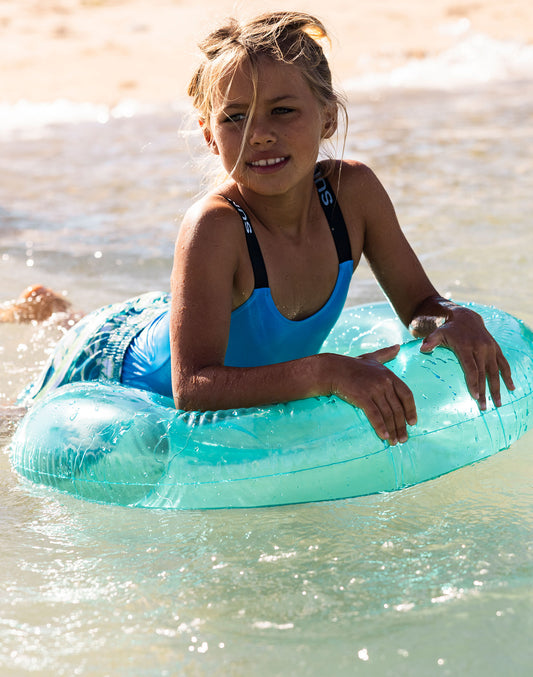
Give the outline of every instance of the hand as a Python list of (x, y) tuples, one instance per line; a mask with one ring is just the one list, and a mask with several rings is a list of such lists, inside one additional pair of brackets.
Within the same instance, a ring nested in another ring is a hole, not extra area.
[(405, 383), (383, 364), (398, 356), (400, 345), (394, 345), (355, 358), (346, 356), (331, 355), (334, 360), (330, 374), (333, 373), (331, 392), (363, 410), (379, 437), (394, 445), (399, 441), (404, 443), (408, 438), (406, 424), (413, 425), (417, 422), (416, 409), (412, 393)]
[(434, 350), (438, 345), (451, 349), (456, 355), (462, 367), (469, 392), (478, 403), (481, 410), (486, 410), (486, 384), (488, 380), (490, 393), (495, 406), (501, 406), (500, 387), (500, 374), (508, 390), (514, 390), (514, 386), (509, 365), (497, 343), (487, 330), (480, 315), (467, 308), (456, 306), (445, 321), (425, 338), (420, 349), (422, 353), (428, 353)]

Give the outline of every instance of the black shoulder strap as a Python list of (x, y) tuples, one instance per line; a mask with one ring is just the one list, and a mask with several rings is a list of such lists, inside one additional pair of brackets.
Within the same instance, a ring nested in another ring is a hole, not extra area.
[(339, 264), (352, 259), (351, 247), (347, 228), (343, 216), (334, 192), (327, 178), (322, 176), (319, 168), (317, 167), (314, 177), (315, 184), (319, 195), (320, 202), (327, 219), (335, 244), (338, 256)]
[[(317, 167), (314, 178), (322, 208), (326, 216), (334, 241), (338, 257), (339, 263), (352, 260), (351, 246), (345, 222), (335, 195), (327, 178), (323, 177)], [(250, 220), (244, 209), (230, 198), (223, 196), (233, 206), (240, 216), (243, 222), (248, 250), (254, 274), (254, 288), (268, 288), (268, 277), (261, 250), (256, 236), (252, 228)]]
[(251, 225), (248, 215), (241, 206), (228, 197), (223, 196), (236, 210), (240, 216), (243, 222), (248, 250), (254, 274), (254, 287), (255, 289), (268, 287), (268, 278), (261, 250), (257, 239)]

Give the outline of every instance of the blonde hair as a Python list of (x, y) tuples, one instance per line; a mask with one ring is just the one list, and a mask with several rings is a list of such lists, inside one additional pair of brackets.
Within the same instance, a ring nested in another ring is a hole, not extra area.
[(254, 98), (252, 102), (252, 115), (255, 105), (255, 96), (257, 84), (257, 64), (259, 59), (266, 56), (273, 60), (297, 66), (320, 104), (331, 109), (334, 113), (335, 126), (340, 112), (347, 118), (346, 107), (341, 96), (333, 87), (331, 71), (321, 43), (329, 39), (325, 28), (321, 21), (309, 14), (285, 11), (265, 13), (243, 24), (232, 18), (223, 26), (209, 34), (199, 45), (204, 57), (189, 83), (188, 94), (193, 98), (193, 104), (205, 129), (209, 130), (210, 117), (214, 110), (214, 102), (220, 95), (221, 82), (230, 82), (237, 69), (244, 63), (250, 64), (254, 89)]

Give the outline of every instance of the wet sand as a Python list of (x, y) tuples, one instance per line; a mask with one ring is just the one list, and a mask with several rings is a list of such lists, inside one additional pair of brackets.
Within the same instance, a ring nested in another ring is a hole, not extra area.
[(189, 77), (198, 59), (196, 44), (209, 30), (227, 16), (247, 17), (270, 9), (296, 9), (311, 12), (323, 20), (331, 33), (332, 45), (330, 59), (338, 82), (365, 72), (386, 71), (409, 60), (434, 55), (450, 47), (468, 33), (479, 32), (501, 40), (513, 40), (533, 45), (533, 4), (527, 0), (473, 2), (457, 0), (381, 0), (375, 3), (364, 0), (330, 0), (326, 3), (313, 1), (274, 4), (268, 0), (194, 2), (173, 0), (0, 0), (0, 101), (5, 103), (51, 101), (62, 98), (74, 101), (89, 101), (111, 105), (125, 99), (156, 103), (172, 102), (183, 97)]

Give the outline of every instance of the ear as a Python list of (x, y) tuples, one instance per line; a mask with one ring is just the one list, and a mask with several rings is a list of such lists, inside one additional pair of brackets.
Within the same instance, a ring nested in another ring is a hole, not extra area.
[(333, 107), (329, 107), (325, 110), (322, 135), (322, 139), (329, 139), (336, 132), (337, 128), (337, 109)]
[(211, 151), (216, 155), (220, 154), (219, 153), (218, 148), (210, 130), (206, 126), (204, 121), (200, 119), (199, 124), (202, 130), (204, 138)]

